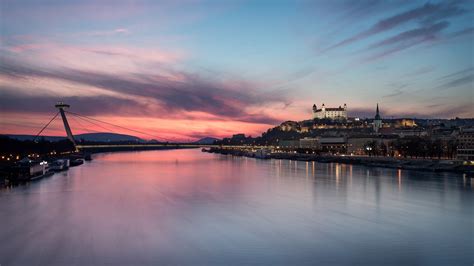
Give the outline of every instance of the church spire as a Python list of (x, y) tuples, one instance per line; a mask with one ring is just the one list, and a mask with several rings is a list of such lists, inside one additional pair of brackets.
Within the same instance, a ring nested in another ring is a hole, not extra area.
[(382, 127), (382, 120), (380, 116), (378, 103), (377, 102), (376, 113), (373, 123), (374, 132), (379, 133), (379, 131)]
[(378, 104), (377, 102), (376, 113), (375, 118), (376, 120), (380, 120), (381, 118), (380, 119), (379, 108)]

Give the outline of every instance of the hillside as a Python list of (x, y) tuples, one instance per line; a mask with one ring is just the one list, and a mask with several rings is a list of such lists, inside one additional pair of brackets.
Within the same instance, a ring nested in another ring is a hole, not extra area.
[(210, 137), (207, 137), (203, 138), (193, 143), (200, 144), (212, 144), (216, 141), (217, 141), (221, 140), (216, 138)]
[[(92, 141), (101, 142), (110, 142), (127, 141), (142, 142), (146, 142), (142, 139), (134, 136), (122, 134), (110, 133), (88, 133), (84, 134), (79, 134), (74, 136), (76, 140)], [(24, 141), (25, 140), (33, 140), (35, 136), (33, 135), (3, 135), (11, 138)], [(38, 138), (44, 139), (48, 141), (58, 141), (66, 139), (66, 137), (56, 136), (41, 136)]]

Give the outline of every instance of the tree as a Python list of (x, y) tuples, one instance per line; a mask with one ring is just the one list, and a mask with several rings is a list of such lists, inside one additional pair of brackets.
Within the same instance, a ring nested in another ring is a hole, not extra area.
[(387, 156), (388, 150), (388, 149), (385, 143), (383, 142), (382, 141), (379, 145), (380, 155)]
[(456, 154), (458, 145), (459, 145), (458, 140), (454, 139), (450, 139), (452, 140), (449, 140), (446, 146), (446, 154), (448, 158), (454, 158)]
[(365, 145), (364, 144), (366, 153), (370, 156), (378, 155), (379, 153), (379, 149), (377, 141), (373, 140), (374, 141), (368, 141)]
[(430, 146), (430, 149), (429, 153), (430, 157), (437, 157), (439, 160), (443, 154), (443, 143), (440, 139), (436, 139), (434, 142), (433, 140)]

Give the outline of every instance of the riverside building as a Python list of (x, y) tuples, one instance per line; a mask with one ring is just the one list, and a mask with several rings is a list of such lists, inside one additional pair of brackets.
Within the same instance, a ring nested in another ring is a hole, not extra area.
[(458, 137), (457, 159), (460, 160), (466, 161), (472, 164), (474, 164), (474, 128), (470, 128), (468, 129), (462, 129)]

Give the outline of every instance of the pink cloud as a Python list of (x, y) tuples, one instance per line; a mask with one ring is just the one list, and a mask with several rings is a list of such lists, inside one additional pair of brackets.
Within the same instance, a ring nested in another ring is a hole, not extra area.
[[(2, 45), (2, 50), (13, 54), (17, 60), (21, 60), (35, 66), (47, 65), (50, 68), (65, 69), (63, 68), (71, 69), (112, 73), (150, 73), (150, 68), (153, 67), (153, 72), (170, 75), (170, 73), (161, 68), (161, 73), (159, 65), (164, 64), (175, 64), (183, 60), (187, 55), (184, 51), (178, 50), (173, 51), (162, 49), (158, 47), (148, 48), (141, 48), (125, 45), (88, 45), (80, 46), (48, 41), (38, 41), (34, 42), (20, 42), (19, 44), (7, 45)], [(126, 32), (126, 29), (117, 29), (112, 32)]]
[(83, 36), (102, 37), (107, 37), (121, 35), (127, 35), (131, 33), (131, 32), (129, 29), (125, 28), (117, 28), (112, 30), (96, 31), (86, 32), (78, 34), (79, 36)]

